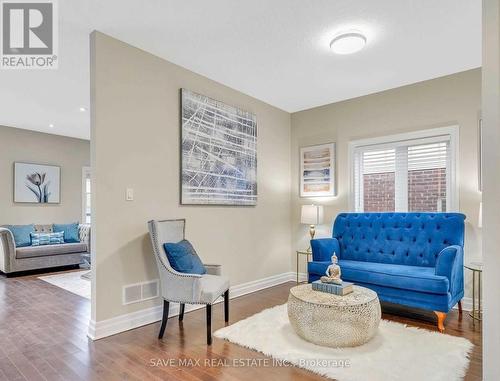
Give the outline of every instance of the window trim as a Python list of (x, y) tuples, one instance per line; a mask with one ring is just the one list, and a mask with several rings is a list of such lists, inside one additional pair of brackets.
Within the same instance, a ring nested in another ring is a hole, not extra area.
[(450, 184), (450, 197), (449, 212), (459, 211), (460, 204), (459, 197), (459, 125), (453, 125), (449, 126), (420, 130), (403, 133), (353, 140), (349, 141), (348, 152), (348, 207), (350, 211), (355, 211), (355, 177), (353, 173), (355, 167), (354, 158), (356, 149), (362, 147), (374, 145), (392, 144), (412, 140), (434, 138), (438, 138), (444, 136), (449, 136), (450, 142), (450, 164), (449, 162), (450, 174), (449, 178)]
[[(81, 222), (82, 224), (86, 224), (86, 182), (87, 174), (91, 175), (91, 167), (87, 166), (83, 166), (85, 167), (82, 167), (81, 188)], [(92, 215), (91, 217), (91, 222), (92, 220)], [(91, 193), (92, 195), (92, 191), (91, 189)]]

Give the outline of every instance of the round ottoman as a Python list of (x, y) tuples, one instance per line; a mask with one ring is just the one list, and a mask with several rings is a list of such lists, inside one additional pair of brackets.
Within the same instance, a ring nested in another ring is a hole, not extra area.
[(313, 290), (311, 284), (305, 284), (294, 287), (290, 290), (287, 307), (289, 319), (292, 327), (301, 338), (318, 345), (332, 347), (351, 347), (361, 345), (369, 341), (377, 332), (381, 316), (381, 310), (378, 296), (374, 291), (358, 286), (353, 286), (353, 292), (345, 296), (341, 296)]

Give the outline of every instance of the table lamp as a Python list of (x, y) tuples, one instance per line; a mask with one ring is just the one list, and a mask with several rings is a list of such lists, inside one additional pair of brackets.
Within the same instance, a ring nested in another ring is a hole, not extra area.
[[(309, 231), (311, 241), (314, 237), (315, 233), (315, 226), (323, 223), (323, 206), (313, 205), (303, 205), (301, 211), (301, 223), (309, 225), (310, 227)], [(310, 252), (312, 247), (309, 245), (307, 251)]]

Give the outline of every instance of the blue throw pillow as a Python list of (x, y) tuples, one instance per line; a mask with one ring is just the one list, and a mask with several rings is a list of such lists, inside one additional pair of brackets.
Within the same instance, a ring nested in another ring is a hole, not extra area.
[(64, 232), (57, 232), (55, 233), (31, 233), (31, 242), (32, 246), (63, 244), (64, 242)]
[(35, 231), (33, 223), (28, 225), (10, 225), (4, 226), (12, 232), (16, 246), (17, 247), (23, 247), (31, 245), (31, 233)]
[(206, 273), (206, 270), (196, 252), (190, 242), (186, 240), (183, 240), (177, 243), (165, 243), (163, 246), (170, 264), (176, 271), (184, 273), (199, 274), (201, 275)]
[(76, 243), (80, 242), (79, 235), (79, 224), (77, 223), (72, 223), (70, 224), (53, 224), (53, 232), (64, 232), (64, 242), (69, 243)]

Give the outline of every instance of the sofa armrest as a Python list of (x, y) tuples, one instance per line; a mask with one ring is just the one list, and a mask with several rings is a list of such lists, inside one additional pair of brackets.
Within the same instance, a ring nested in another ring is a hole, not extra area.
[(11, 262), (15, 261), (16, 247), (14, 238), (12, 232), (8, 229), (0, 227), (0, 271), (7, 273), (11, 272)]
[(338, 240), (335, 238), (322, 238), (320, 239), (314, 239), (310, 241), (312, 250), (313, 261), (330, 261), (334, 250), (336, 254), (340, 259), (340, 246)]
[(207, 274), (214, 275), (221, 275), (222, 266), (217, 264), (203, 264), (207, 272)]
[(79, 238), (80, 242), (85, 243), (87, 246), (87, 252), (89, 253), (91, 252), (90, 248), (91, 240), (91, 225), (89, 224), (80, 224), (79, 227)]
[(457, 245), (453, 245), (445, 248), (439, 253), (436, 262), (435, 273), (436, 275), (445, 276), (448, 278), (450, 285), (450, 294), (455, 295), (462, 291), (464, 287), (463, 278), (463, 248)]

